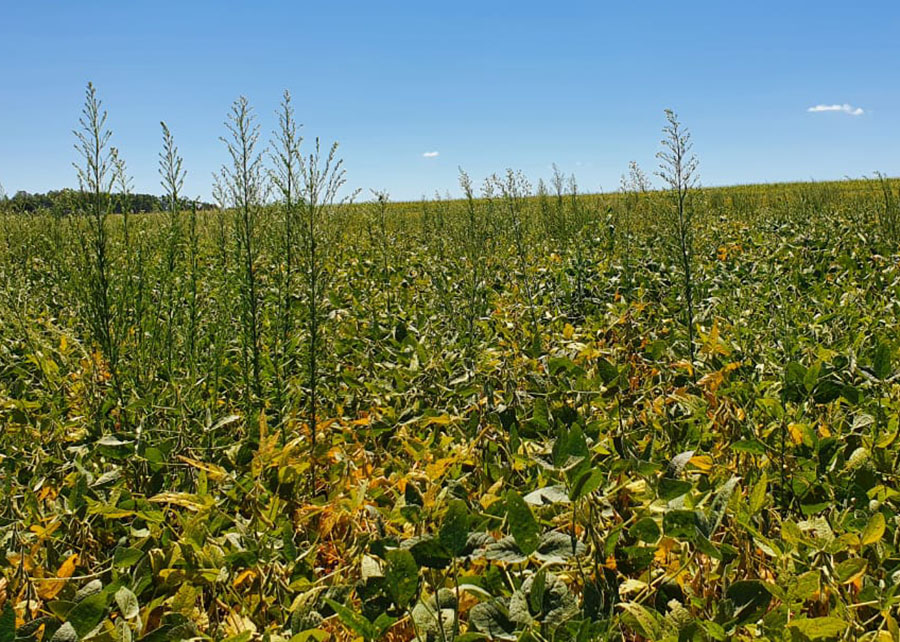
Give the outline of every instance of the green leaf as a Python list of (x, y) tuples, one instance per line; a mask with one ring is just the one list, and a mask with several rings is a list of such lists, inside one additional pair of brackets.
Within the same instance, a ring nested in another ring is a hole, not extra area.
[(143, 551), (135, 548), (125, 547), (119, 547), (115, 549), (114, 556), (114, 565), (119, 569), (128, 568), (138, 562), (143, 555)]
[(790, 588), (790, 595), (794, 598), (802, 600), (810, 599), (820, 588), (819, 581), (819, 570), (811, 570), (797, 577), (795, 583)]
[(599, 374), (606, 387), (611, 387), (619, 376), (618, 370), (614, 365), (604, 358), (600, 357), (595, 363)]
[(742, 440), (731, 444), (730, 448), (734, 451), (758, 455), (766, 455), (766, 448), (764, 444), (757, 440)]
[(679, 480), (668, 477), (662, 477), (659, 481), (657, 490), (659, 498), (666, 501), (670, 501), (684, 495), (690, 491), (693, 487), (691, 483), (687, 481)]
[(393, 601), (401, 610), (406, 608), (417, 592), (419, 577), (419, 568), (412, 553), (407, 550), (391, 550), (386, 555), (388, 564), (385, 570), (385, 576), (389, 592)]
[(100, 592), (90, 595), (79, 602), (68, 612), (67, 621), (72, 625), (79, 638), (86, 636), (90, 632), (102, 621), (106, 614), (107, 600), (107, 596), (105, 592)]
[(544, 563), (561, 563), (575, 556), (582, 554), (585, 550), (584, 544), (576, 539), (573, 546), (573, 539), (571, 535), (555, 531), (552, 531), (544, 534), (541, 538), (537, 549), (534, 554), (537, 559)]
[(655, 520), (649, 517), (644, 517), (629, 528), (629, 535), (644, 542), (652, 544), (657, 542), (661, 534), (660, 529)]
[(138, 600), (134, 593), (126, 587), (121, 587), (115, 594), (115, 600), (121, 614), (126, 620), (137, 616), (139, 612), (139, 607)]
[(509, 618), (521, 628), (527, 628), (536, 618), (551, 632), (573, 617), (578, 609), (578, 601), (559, 577), (543, 570), (526, 579), (509, 600)]
[(767, 489), (768, 479), (764, 470), (760, 475), (760, 477), (750, 493), (749, 500), (749, 511), (752, 516), (761, 510), (767, 498)]
[(705, 532), (706, 536), (711, 538), (720, 524), (723, 518), (729, 502), (733, 494), (738, 482), (738, 477), (733, 476), (718, 489), (714, 497), (709, 510), (704, 520)]
[(688, 510), (673, 510), (664, 514), (663, 519), (663, 528), (667, 536), (677, 539), (681, 539), (687, 541), (692, 541), (696, 538), (698, 521), (696, 512)]
[(781, 538), (786, 542), (793, 544), (804, 542), (806, 539), (803, 533), (797, 524), (790, 520), (785, 520), (781, 526)]
[(78, 642), (79, 637), (74, 627), (70, 622), (66, 622), (56, 631), (50, 640), (50, 642)]
[(868, 522), (859, 540), (863, 546), (874, 544), (880, 541), (885, 531), (886, 526), (885, 519), (881, 512), (875, 512)]
[(371, 622), (362, 615), (357, 613), (346, 606), (335, 601), (329, 598), (325, 598), (325, 602), (333, 609), (342, 623), (353, 632), (367, 640), (374, 640), (377, 636), (377, 631)]
[(511, 563), (519, 563), (525, 561), (528, 557), (520, 549), (516, 543), (514, 538), (510, 536), (506, 536), (495, 542), (491, 543), (486, 547), (484, 557), (489, 560)]
[(373, 623), (373, 625), (377, 633), (375, 637), (382, 638), (389, 628), (397, 621), (396, 617), (391, 616), (386, 613), (380, 613)]
[(437, 538), (429, 537), (424, 537), (415, 542), (409, 549), (417, 563), (428, 568), (441, 569), (446, 568), (452, 560), (452, 555), (442, 543)]
[(535, 574), (528, 597), (531, 612), (537, 613), (541, 613), (545, 587), (546, 589), (546, 569), (542, 568)]
[(506, 495), (507, 515), (510, 531), (516, 543), (523, 554), (529, 555), (536, 550), (539, 544), (540, 528), (528, 505), (516, 491), (510, 490)]
[(697, 550), (714, 559), (721, 560), (723, 559), (721, 551), (705, 536), (699, 532), (695, 532), (695, 537), (694, 544)]
[(570, 499), (563, 486), (557, 485), (545, 487), (534, 491), (525, 496), (524, 499), (527, 503), (538, 506), (559, 503), (570, 503)]
[(850, 624), (836, 617), (818, 617), (816, 618), (798, 618), (788, 623), (788, 627), (796, 630), (807, 638), (811, 640), (841, 636)]
[(604, 472), (599, 469), (588, 470), (581, 474), (578, 479), (572, 487), (569, 496), (572, 501), (576, 501), (588, 495), (599, 487), (605, 478)]
[(863, 558), (850, 558), (836, 565), (834, 572), (835, 579), (841, 584), (845, 584), (850, 582), (863, 573), (867, 567), (867, 560)]
[(576, 423), (569, 430), (561, 425), (553, 450), (553, 455), (556, 466), (564, 470), (570, 486), (574, 486), (584, 473), (591, 468), (591, 455), (581, 426)]
[(417, 506), (421, 507), (424, 506), (424, 499), (421, 493), (415, 485), (411, 482), (407, 482), (404, 491), (404, 496), (406, 504), (410, 506)]
[(726, 597), (731, 600), (735, 607), (734, 620), (735, 625), (746, 623), (757, 619), (767, 607), (772, 598), (771, 594), (764, 584), (757, 580), (743, 580), (732, 583), (726, 591)]
[(116, 634), (116, 642), (132, 642), (133, 638), (132, 630), (124, 619), (118, 619), (115, 626)]
[(720, 642), (724, 642), (728, 639), (725, 631), (723, 627), (717, 623), (712, 621), (708, 621), (706, 622), (700, 622), (700, 625), (711, 638)]
[(460, 556), (466, 548), (466, 544), (469, 533), (469, 512), (465, 501), (459, 499), (451, 501), (445, 514), (439, 535), (439, 540), (450, 553), (456, 557)]
[(631, 624), (636, 631), (649, 640), (654, 640), (658, 639), (660, 634), (659, 625), (652, 613), (642, 605), (635, 602), (626, 602), (618, 605), (630, 616), (633, 621)]
[(477, 604), (469, 611), (469, 623), (477, 629), (493, 638), (504, 640), (516, 640), (515, 630), (516, 628), (509, 618), (508, 604), (501, 599), (495, 599)]
[(290, 638), (289, 642), (309, 642), (311, 638), (316, 642), (324, 642), (330, 637), (329, 633), (321, 629), (313, 628), (314, 629), (309, 629), (299, 632)]
[(15, 613), (10, 599), (7, 599), (1, 614), (0, 615), (0, 642), (13, 642), (15, 638)]
[(872, 365), (874, 374), (878, 379), (883, 380), (889, 378), (892, 373), (892, 358), (890, 346), (886, 342), (879, 340), (876, 345), (873, 355), (873, 360)]

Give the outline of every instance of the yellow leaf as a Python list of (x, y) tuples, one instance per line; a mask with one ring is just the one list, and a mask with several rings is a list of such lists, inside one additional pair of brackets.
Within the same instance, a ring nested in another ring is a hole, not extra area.
[(227, 474), (224, 469), (216, 465), (203, 462), (183, 456), (179, 455), (178, 459), (186, 463), (195, 468), (205, 471), (213, 481), (220, 481), (225, 478)]
[(573, 337), (574, 333), (574, 328), (570, 323), (566, 323), (563, 330), (563, 335), (565, 339), (569, 340)]
[(690, 464), (703, 471), (706, 472), (712, 469), (713, 465), (713, 459), (708, 455), (694, 455), (689, 461)]
[(201, 512), (211, 507), (204, 499), (194, 494), (174, 492), (164, 492), (148, 499), (148, 501), (158, 503), (167, 503), (182, 507), (195, 512)]
[(31, 526), (30, 530), (36, 534), (39, 540), (45, 539), (58, 529), (61, 523), (58, 521), (52, 521), (46, 528), (36, 524)]
[(446, 425), (450, 424), (454, 420), (451, 416), (447, 414), (442, 415), (433, 417), (429, 417), (424, 420), (423, 425), (427, 427), (433, 425)]
[(803, 428), (802, 424), (794, 423), (789, 423), (787, 427), (790, 435), (794, 443), (798, 445), (802, 443), (803, 439)]
[(681, 369), (687, 370), (690, 375), (693, 375), (693, 370), (694, 372), (693, 365), (687, 360), (681, 360), (674, 363), (674, 367)]
[(697, 382), (701, 385), (707, 387), (710, 392), (714, 393), (724, 381), (724, 377), (721, 370), (706, 374)]
[(662, 537), (654, 554), (655, 561), (660, 564), (665, 564), (666, 561), (670, 552), (675, 549), (677, 543), (674, 539), (667, 537)]
[(455, 461), (455, 457), (448, 457), (439, 459), (433, 463), (426, 465), (425, 471), (428, 478), (432, 481), (438, 480), (444, 475), (446, 471)]
[(717, 319), (714, 319), (712, 327), (708, 335), (703, 336), (701, 332), (703, 340), (703, 344), (701, 347), (701, 353), (712, 355), (718, 354), (723, 355), (727, 355), (731, 352), (726, 345), (720, 341)]
[(265, 454), (267, 444), (268, 426), (266, 416), (264, 411), (261, 411), (258, 418), (259, 440), (259, 450), (260, 454)]
[(60, 566), (56, 573), (56, 577), (52, 579), (44, 580), (39, 583), (37, 590), (39, 597), (45, 600), (53, 600), (64, 586), (66, 582), (73, 574), (79, 559), (78, 554), (71, 554)]
[(238, 613), (233, 612), (229, 612), (224, 619), (223, 624), (226, 636), (230, 637), (234, 637), (246, 632), (250, 632), (252, 634), (257, 632), (257, 627), (249, 618)]
[(257, 574), (255, 570), (251, 569), (246, 569), (237, 576), (233, 582), (233, 587), (238, 588), (242, 585), (246, 583), (252, 582), (255, 578)]
[(44, 486), (40, 491), (38, 495), (38, 501), (42, 501), (49, 498), (51, 501), (57, 497), (58, 493), (53, 487), (49, 486)]
[(885, 531), (886, 527), (885, 519), (882, 513), (876, 512), (869, 521), (864, 529), (859, 542), (864, 546), (874, 544), (881, 540)]

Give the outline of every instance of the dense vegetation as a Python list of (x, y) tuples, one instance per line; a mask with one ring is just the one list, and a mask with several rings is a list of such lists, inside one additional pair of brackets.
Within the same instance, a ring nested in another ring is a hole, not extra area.
[[(18, 191), (11, 197), (6, 197), (0, 185), (0, 201), (4, 210), (8, 212), (25, 213), (50, 213), (58, 215), (74, 215), (83, 207), (79, 202), (82, 193), (71, 189), (51, 190), (45, 193), (30, 193), (23, 191)], [(155, 212), (165, 209), (165, 199), (156, 195), (135, 193), (129, 195), (129, 201), (127, 205), (131, 212)], [(113, 206), (113, 212), (121, 214), (124, 203), (119, 202)], [(199, 209), (214, 209), (213, 205), (209, 203), (198, 203)], [(185, 202), (181, 204), (186, 208), (189, 204)]]
[(583, 195), (560, 173), (534, 188), (515, 171), (489, 178), (479, 188), (461, 173), (462, 199), (393, 204), (380, 192), (367, 203), (342, 202), (344, 173), (334, 148), (300, 141), (287, 95), (277, 136), (265, 154), (247, 101), (237, 100), (228, 117), (228, 163), (217, 183), (218, 210), (180, 209), (184, 170), (173, 135), (163, 125), (164, 212), (134, 216), (124, 165), (109, 143), (104, 113), (90, 87), (79, 133), (80, 207), (73, 215), (6, 213), (0, 220), (0, 640), (377, 640), (557, 640), (896, 639), (900, 552), (898, 329), (900, 288), (898, 184), (889, 180), (698, 189), (687, 135), (669, 113), (658, 192), (634, 164), (617, 195)]

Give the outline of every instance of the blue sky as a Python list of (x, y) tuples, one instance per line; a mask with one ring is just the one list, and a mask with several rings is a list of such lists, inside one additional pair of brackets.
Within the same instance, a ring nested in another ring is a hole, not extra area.
[[(291, 90), (304, 137), (340, 141), (350, 186), (388, 190), (395, 199), (414, 199), (439, 191), (457, 194), (457, 167), (462, 166), (476, 179), (512, 166), (534, 179), (548, 176), (551, 162), (577, 175), (582, 190), (614, 189), (631, 158), (653, 171), (665, 107), (674, 108), (693, 132), (703, 185), (789, 180), (835, 179), (880, 171), (900, 175), (900, 2), (620, 2), (616, 3), (458, 2), (54, 2), (0, 0), (0, 56), (4, 88), (0, 92), (0, 181), (10, 195), (21, 188), (31, 192), (75, 185), (73, 135), (86, 83), (93, 80), (107, 109), (114, 140), (133, 174), (137, 191), (161, 192), (156, 171), (161, 119), (169, 124), (188, 169), (187, 194), (209, 198), (211, 175), (225, 160), (223, 120), (232, 101), (242, 93), (252, 102), (266, 138), (275, 126), (275, 112), (283, 89)], [(846, 106), (843, 110), (807, 111), (815, 106)]]

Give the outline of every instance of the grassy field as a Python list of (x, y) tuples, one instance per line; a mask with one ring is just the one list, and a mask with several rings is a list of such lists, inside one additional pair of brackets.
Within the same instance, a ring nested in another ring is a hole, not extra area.
[[(474, 186), (461, 176), (465, 199), (391, 204), (384, 194), (354, 205), (339, 201), (344, 175), (325, 147), (317, 160), (294, 156), (289, 138), (274, 200), (238, 171), (224, 174), (219, 212), (179, 207), (180, 157), (168, 137), (162, 160), (173, 211), (147, 215), (109, 215), (113, 200), (128, 209), (126, 191), (85, 163), (85, 189), (70, 211), (0, 217), (0, 640), (412, 640), (609, 640), (844, 639), (898, 640), (897, 587), (900, 582), (898, 320), (900, 304), (900, 184), (862, 181), (686, 190), (681, 223), (677, 191), (645, 191), (632, 179), (619, 194), (582, 195), (561, 175), (535, 188), (512, 172)], [(242, 113), (235, 104), (236, 167), (240, 169)]]

